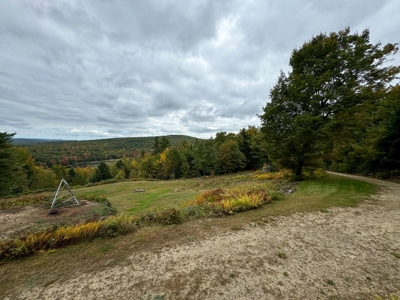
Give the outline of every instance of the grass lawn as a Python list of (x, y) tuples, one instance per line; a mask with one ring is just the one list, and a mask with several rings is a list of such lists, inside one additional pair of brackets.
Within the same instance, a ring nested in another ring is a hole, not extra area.
[(284, 200), (278, 202), (272, 203), (270, 208), (271, 214), (278, 215), (288, 214), (298, 212), (308, 212), (324, 210), (332, 206), (339, 207), (346, 207), (355, 206), (363, 200), (367, 199), (371, 194), (375, 193), (377, 188), (373, 185), (359, 180), (350, 179), (335, 175), (329, 175), (323, 178), (318, 178), (304, 181), (299, 184), (295, 193), (285, 196)]
[[(263, 181), (250, 180), (250, 176), (238, 175), (207, 178), (170, 181), (132, 181), (82, 188), (74, 190), (75, 195), (79, 198), (80, 195), (106, 195), (113, 205), (120, 212), (131, 214), (136, 214), (145, 211), (159, 209), (174, 206), (180, 206), (189, 201), (194, 199), (203, 191), (221, 187), (233, 187), (244, 184), (259, 183)], [(375, 192), (375, 187), (365, 182), (341, 177), (334, 175), (329, 175), (325, 177), (302, 181), (298, 184), (296, 193), (285, 195), (283, 199), (272, 203), (260, 209), (262, 214), (273, 215), (285, 215), (296, 212), (304, 212), (324, 210), (332, 206), (344, 207), (357, 205), (357, 203)], [(135, 192), (136, 189), (144, 189), (146, 192)]]
[[(306, 180), (298, 184), (296, 192), (264, 206), (258, 209), (226, 217), (192, 221), (178, 225), (145, 227), (133, 233), (113, 238), (97, 239), (46, 252), (42, 254), (14, 261), (0, 262), (0, 290), (5, 294), (12, 290), (17, 293), (19, 287), (46, 286), (55, 281), (71, 279), (80, 275), (98, 271), (110, 266), (123, 264), (129, 257), (142, 250), (151, 251), (159, 251), (163, 248), (206, 238), (211, 235), (232, 230), (237, 230), (249, 222), (257, 222), (282, 215), (287, 215), (298, 212), (326, 211), (330, 207), (334, 206), (343, 207), (354, 206), (376, 192), (376, 187), (368, 183), (333, 175), (329, 175), (323, 178)], [(249, 180), (249, 176), (235, 175), (212, 178), (169, 181), (132, 181), (77, 189), (73, 190), (77, 196), (82, 195), (104, 194), (120, 212), (135, 214), (145, 210), (174, 205), (180, 205), (194, 198), (203, 191), (219, 187), (233, 187), (244, 183)], [(145, 189), (147, 192), (135, 193), (135, 189)]]
[[(106, 195), (113, 205), (119, 212), (123, 212), (131, 214), (135, 214), (142, 211), (179, 205), (186, 201), (193, 199), (199, 194), (199, 190), (183, 190), (182, 188), (186, 181), (176, 180), (178, 181), (133, 181), (82, 188), (73, 191), (77, 198), (81, 195)], [(146, 192), (134, 192), (138, 189), (142, 189)]]

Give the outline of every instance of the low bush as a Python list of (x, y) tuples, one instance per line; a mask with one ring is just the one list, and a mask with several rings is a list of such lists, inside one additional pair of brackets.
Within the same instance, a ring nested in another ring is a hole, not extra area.
[(239, 212), (257, 208), (264, 204), (272, 202), (271, 192), (269, 190), (256, 188), (244, 189), (242, 186), (237, 188), (229, 189), (216, 189), (202, 193), (187, 205), (190, 206), (211, 207), (213, 211), (217, 213), (219, 212), (230, 215)]
[(48, 196), (40, 196), (26, 197), (11, 199), (0, 199), (0, 210), (2, 210), (15, 207), (19, 207), (49, 202), (51, 199), (51, 197), (47, 195)]
[(251, 178), (253, 179), (262, 180), (276, 180), (287, 179), (291, 177), (292, 176), (292, 172), (288, 170), (281, 170), (283, 171), (275, 172), (258, 172), (254, 174)]

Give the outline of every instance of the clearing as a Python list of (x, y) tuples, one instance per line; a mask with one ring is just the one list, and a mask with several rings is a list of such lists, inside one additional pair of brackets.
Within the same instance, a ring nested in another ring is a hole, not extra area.
[[(39, 274), (29, 282), (17, 288), (10, 295), (0, 295), (5, 299), (230, 299), (375, 299), (375, 294), (387, 298), (391, 294), (400, 294), (400, 184), (347, 175), (380, 186), (377, 194), (357, 207), (345, 208), (332, 208), (312, 213), (299, 213), (259, 220), (229, 229), (219, 227), (220, 220), (200, 220), (187, 225), (170, 227), (181, 236), (186, 228), (197, 228), (210, 229), (209, 233), (200, 235), (186, 231), (186, 238), (170, 243), (160, 238), (160, 247), (144, 249), (125, 242), (124, 247), (130, 247), (131, 254), (128, 258), (114, 261), (106, 255), (99, 256), (98, 260), (110, 260), (102, 269), (95, 269), (88, 273), (70, 269), (73, 275), (44, 283), (38, 279), (45, 274)], [(114, 244), (104, 241), (103, 252), (109, 251), (105, 247), (119, 247), (121, 239), (116, 239)], [(145, 238), (142, 232), (142, 239), (156, 238), (160, 236), (148, 234)], [(38, 264), (41, 258), (28, 258)], [(168, 229), (163, 229), (168, 238)]]

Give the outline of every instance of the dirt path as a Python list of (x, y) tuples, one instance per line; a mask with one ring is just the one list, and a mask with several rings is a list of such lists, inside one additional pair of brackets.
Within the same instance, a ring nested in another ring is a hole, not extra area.
[(248, 224), (243, 230), (221, 234), (199, 241), (166, 249), (159, 253), (143, 252), (137, 253), (124, 265), (103, 270), (89, 276), (82, 276), (63, 283), (55, 283), (45, 287), (36, 287), (20, 295), (20, 299), (203, 299), (375, 299), (375, 294), (387, 297), (391, 293), (400, 294), (400, 259), (395, 257), (394, 253), (400, 254), (400, 185), (376, 180), (362, 178), (382, 187), (382, 191), (373, 199), (356, 208), (331, 208), (328, 213), (293, 214), (287, 217), (274, 218), (273, 222)]

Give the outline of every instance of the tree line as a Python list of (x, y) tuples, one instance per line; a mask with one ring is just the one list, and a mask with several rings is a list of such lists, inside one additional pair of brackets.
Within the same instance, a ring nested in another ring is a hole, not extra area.
[(250, 126), (235, 133), (220, 132), (208, 140), (182, 141), (179, 145), (173, 144), (167, 137), (153, 138), (153, 146), (132, 157), (125, 155), (114, 164), (101, 163), (98, 167), (68, 168), (60, 162), (50, 165), (40, 165), (25, 148), (12, 146), (12, 134), (0, 133), (0, 188), (2, 195), (29, 189), (39, 189), (57, 185), (58, 179), (67, 178), (74, 186), (111, 179), (174, 179), (227, 173), (245, 170), (259, 169), (265, 163), (292, 170), (295, 179), (302, 179), (304, 168), (313, 169), (320, 167), (337, 171), (373, 175), (383, 178), (400, 176), (400, 85), (392, 84), (400, 72), (400, 67), (389, 65), (398, 48), (397, 44), (370, 44), (369, 30), (351, 35), (349, 27), (336, 33), (322, 33), (305, 42), (302, 47), (293, 50), (289, 63), (291, 70), (286, 75), (282, 71), (270, 92), (270, 98), (259, 117), (261, 121), (261, 127)]
[(172, 146), (171, 142), (167, 136), (153, 138), (154, 143), (150, 151), (143, 151), (136, 157), (130, 157), (124, 156), (114, 163), (107, 163), (103, 161), (96, 167), (89, 166), (85, 167), (69, 167), (54, 163), (51, 167), (36, 162), (26, 148), (13, 146), (11, 141), (14, 134), (0, 133), (0, 176), (1, 180), (0, 189), (3, 196), (8, 194), (19, 193), (31, 190), (38, 190), (56, 187), (61, 179), (66, 179), (71, 186), (84, 185), (112, 179), (120, 180), (129, 179), (158, 179), (163, 180), (168, 179), (191, 178), (199, 176), (229, 173), (249, 169), (258, 169), (266, 159), (265, 150), (260, 147), (261, 133), (260, 129), (250, 125), (247, 129), (243, 128), (238, 134), (222, 132), (217, 133), (215, 137), (207, 140), (196, 139), (194, 143), (190, 143), (185, 140), (178, 146)]

